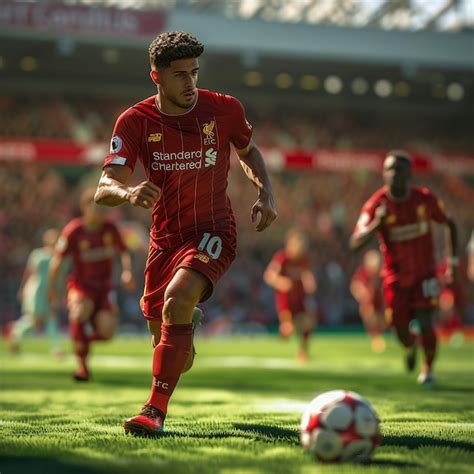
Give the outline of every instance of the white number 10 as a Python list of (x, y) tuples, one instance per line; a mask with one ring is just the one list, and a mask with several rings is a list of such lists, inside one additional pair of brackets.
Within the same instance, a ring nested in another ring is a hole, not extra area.
[(199, 252), (205, 249), (209, 255), (213, 259), (218, 259), (221, 253), (222, 249), (222, 240), (220, 237), (216, 236), (211, 237), (211, 233), (204, 233), (201, 241), (198, 247)]

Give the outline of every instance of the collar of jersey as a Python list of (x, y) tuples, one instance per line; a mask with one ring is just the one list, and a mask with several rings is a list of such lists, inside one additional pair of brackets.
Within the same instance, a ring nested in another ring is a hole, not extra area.
[(195, 102), (192, 107), (188, 110), (186, 112), (182, 113), (171, 114), (163, 112), (159, 107), (157, 101), (157, 95), (155, 95), (154, 102), (155, 106), (160, 114), (162, 114), (168, 116), (183, 116), (190, 113), (195, 107), (199, 99), (199, 89), (196, 89), (196, 91), (197, 97)]

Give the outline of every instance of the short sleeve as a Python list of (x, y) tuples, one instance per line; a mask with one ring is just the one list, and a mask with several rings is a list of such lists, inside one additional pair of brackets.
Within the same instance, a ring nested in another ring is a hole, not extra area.
[(104, 166), (111, 165), (125, 165), (133, 170), (140, 152), (141, 144), (141, 129), (140, 124), (135, 115), (133, 115), (133, 109), (129, 109), (120, 115), (115, 124), (110, 145), (109, 153), (105, 159)]
[(61, 257), (65, 257), (72, 254), (74, 250), (75, 246), (75, 234), (76, 236), (75, 230), (76, 226), (73, 226), (69, 223), (63, 230), (56, 244), (55, 248), (55, 252), (61, 256)]
[(353, 231), (353, 233), (357, 233), (363, 230), (367, 227), (374, 217), (376, 209), (380, 203), (380, 199), (376, 199), (373, 195), (363, 206)]
[(240, 101), (232, 97), (231, 98), (232, 117), (231, 130), (231, 140), (234, 145), (237, 149), (243, 149), (247, 147), (251, 139), (253, 131), (253, 128), (246, 118), (244, 108)]
[(428, 207), (430, 219), (436, 222), (441, 223), (445, 223), (449, 220), (445, 210), (445, 206), (442, 200), (438, 199), (433, 193), (429, 192), (427, 194)]

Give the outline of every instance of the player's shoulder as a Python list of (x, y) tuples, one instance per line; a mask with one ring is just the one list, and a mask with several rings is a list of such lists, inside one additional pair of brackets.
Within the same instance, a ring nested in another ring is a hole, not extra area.
[(417, 199), (418, 200), (429, 200), (436, 199), (436, 197), (432, 191), (429, 188), (425, 187), (418, 187), (414, 186), (412, 188), (411, 187), (412, 197)]
[(216, 112), (225, 113), (232, 113), (236, 107), (242, 107), (242, 106), (239, 100), (233, 96), (214, 91), (203, 89), (199, 89), (199, 95), (200, 107), (207, 109), (212, 109)]
[(155, 100), (155, 96), (151, 96), (139, 102), (138, 102), (124, 110), (119, 116), (118, 119), (120, 121), (137, 121), (153, 114), (156, 113)]
[(84, 226), (83, 219), (79, 217), (72, 219), (64, 228), (62, 233), (65, 235), (70, 236), (76, 233), (81, 232)]
[(387, 197), (387, 191), (385, 187), (380, 187), (382, 188), (377, 189), (367, 200), (365, 204), (367, 206), (375, 205)]

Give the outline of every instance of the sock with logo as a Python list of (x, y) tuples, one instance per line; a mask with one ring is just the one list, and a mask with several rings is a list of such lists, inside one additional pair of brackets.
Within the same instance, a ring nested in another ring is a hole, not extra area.
[(80, 368), (84, 371), (88, 372), (87, 363), (87, 358), (89, 351), (89, 341), (88, 337), (86, 333), (84, 324), (76, 322), (70, 322), (70, 333), (74, 348), (74, 352), (78, 359), (80, 364)]
[(179, 380), (181, 373), (191, 349), (192, 341), (192, 324), (167, 324), (163, 323), (161, 327), (161, 338), (159, 344), (155, 347), (153, 357), (153, 382), (150, 396), (146, 404), (151, 405), (159, 410), (166, 416), (169, 400)]
[(424, 355), (425, 361), (425, 366), (427, 369), (427, 371), (430, 371), (436, 354), (437, 338), (434, 330), (431, 327), (430, 330), (426, 332), (421, 335), (421, 344), (423, 348)]

